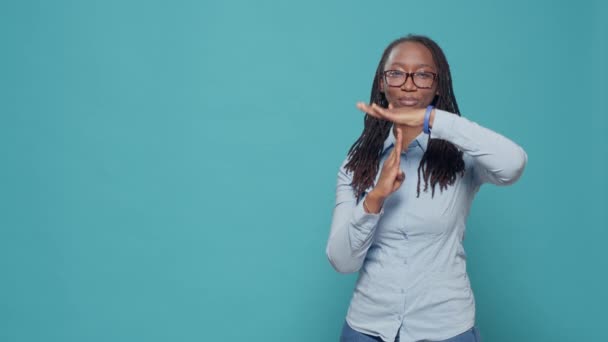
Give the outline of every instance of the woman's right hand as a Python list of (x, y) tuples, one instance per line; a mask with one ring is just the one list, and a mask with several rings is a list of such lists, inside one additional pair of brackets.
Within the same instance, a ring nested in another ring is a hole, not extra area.
[(399, 127), (395, 127), (396, 133), (396, 141), (393, 149), (391, 153), (384, 162), (379, 178), (376, 185), (366, 197), (364, 204), (367, 209), (372, 213), (379, 213), (385, 199), (399, 188), (405, 179), (405, 173), (400, 169), (402, 142), (402, 132)]

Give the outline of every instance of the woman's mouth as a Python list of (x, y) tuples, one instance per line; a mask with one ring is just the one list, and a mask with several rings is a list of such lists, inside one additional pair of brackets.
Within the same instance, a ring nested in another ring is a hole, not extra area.
[(400, 106), (404, 106), (408, 107), (415, 106), (419, 103), (419, 100), (415, 98), (407, 97), (402, 97), (404, 98), (399, 98), (398, 101), (397, 101)]

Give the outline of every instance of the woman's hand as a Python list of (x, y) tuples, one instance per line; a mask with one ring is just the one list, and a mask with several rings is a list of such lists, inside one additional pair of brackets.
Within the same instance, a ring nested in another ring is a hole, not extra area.
[[(356, 107), (360, 110), (376, 118), (390, 121), (394, 123), (411, 127), (418, 127), (423, 125), (424, 123), (425, 108), (420, 108), (404, 107), (396, 108), (390, 103), (388, 109), (381, 107), (374, 103), (368, 105), (362, 102), (358, 102)], [(430, 120), (432, 120), (434, 116), (434, 111), (432, 111)]]
[(391, 153), (384, 162), (377, 184), (369, 193), (365, 200), (364, 205), (370, 212), (377, 213), (379, 212), (385, 199), (399, 188), (405, 179), (405, 173), (400, 168), (402, 141), (402, 133), (401, 128), (396, 127), (396, 141), (393, 149)]

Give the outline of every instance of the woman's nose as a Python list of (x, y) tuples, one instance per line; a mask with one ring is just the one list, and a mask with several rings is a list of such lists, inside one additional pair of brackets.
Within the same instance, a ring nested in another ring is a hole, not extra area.
[(417, 89), (417, 88), (413, 81), (413, 75), (409, 74), (406, 74), (406, 79), (402, 86), (401, 87), (402, 90), (407, 91), (412, 91)]

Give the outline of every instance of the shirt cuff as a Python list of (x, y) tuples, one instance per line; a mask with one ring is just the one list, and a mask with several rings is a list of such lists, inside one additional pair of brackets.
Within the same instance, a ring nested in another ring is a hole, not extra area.
[(362, 205), (365, 199), (365, 196), (357, 205), (354, 210), (352, 220), (352, 224), (360, 228), (367, 229), (371, 229), (376, 226), (380, 218), (384, 213), (384, 205), (381, 209), (379, 213), (367, 213)]

